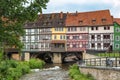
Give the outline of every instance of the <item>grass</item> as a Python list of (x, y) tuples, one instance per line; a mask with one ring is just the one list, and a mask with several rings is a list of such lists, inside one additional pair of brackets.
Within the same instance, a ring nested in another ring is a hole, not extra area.
[(120, 53), (101, 53), (97, 54), (97, 56), (102, 57), (120, 57)]
[(95, 80), (91, 74), (88, 74), (86, 75), (80, 72), (79, 67), (76, 65), (72, 65), (71, 67), (70, 65), (69, 73), (70, 77), (74, 80)]

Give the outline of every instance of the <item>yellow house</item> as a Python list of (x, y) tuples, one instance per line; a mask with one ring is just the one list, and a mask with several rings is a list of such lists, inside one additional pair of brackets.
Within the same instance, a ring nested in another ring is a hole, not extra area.
[(55, 27), (57, 28), (52, 28), (52, 40), (66, 40), (66, 28), (64, 27)]
[(53, 27), (52, 30), (52, 50), (56, 52), (57, 50), (57, 52), (61, 52), (66, 51), (66, 27)]

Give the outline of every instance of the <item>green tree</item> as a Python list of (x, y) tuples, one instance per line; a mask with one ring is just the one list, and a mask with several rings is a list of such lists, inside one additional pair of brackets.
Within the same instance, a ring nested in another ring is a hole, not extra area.
[(46, 4), (47, 4), (49, 0), (0, 0), (0, 53), (3, 53), (4, 49), (7, 48), (12, 47), (13, 45), (17, 46), (15, 47), (20, 49), (22, 46), (22, 44), (20, 40), (20, 36), (23, 36), (24, 35), (24, 31), (23, 27), (26, 22), (28, 22), (36, 20), (38, 16), (38, 13), (42, 13), (42, 9), (46, 9)]

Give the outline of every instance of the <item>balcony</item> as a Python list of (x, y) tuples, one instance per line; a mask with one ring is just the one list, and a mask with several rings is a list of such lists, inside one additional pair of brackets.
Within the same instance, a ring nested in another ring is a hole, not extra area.
[(65, 47), (61, 48), (51, 47), (51, 52), (65, 52)]
[(52, 40), (51, 44), (52, 42), (53, 44), (55, 43), (58, 44), (56, 43), (60, 44), (59, 43), (63, 44), (61, 43), (66, 43), (66, 40)]
[(65, 52), (66, 51), (65, 48), (65, 44), (63, 43), (52, 43), (51, 48), (51, 52)]

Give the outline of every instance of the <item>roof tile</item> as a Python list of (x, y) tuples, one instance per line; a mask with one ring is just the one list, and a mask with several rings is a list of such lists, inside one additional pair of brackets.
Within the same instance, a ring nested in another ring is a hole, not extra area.
[[(98, 11), (85, 12), (77, 13), (79, 12), (75, 13), (67, 13), (66, 24), (66, 26), (89, 26), (104, 25), (112, 25), (113, 24), (113, 20), (110, 14), (109, 10), (102, 10)], [(83, 23), (80, 23), (81, 22)]]
[(118, 22), (116, 23), (120, 24), (120, 18), (114, 18), (114, 22)]

